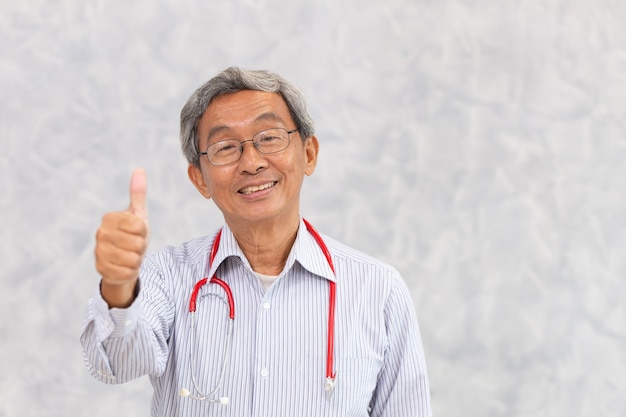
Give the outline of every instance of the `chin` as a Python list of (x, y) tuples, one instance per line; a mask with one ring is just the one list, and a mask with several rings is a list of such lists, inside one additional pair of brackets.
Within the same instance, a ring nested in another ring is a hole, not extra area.
[(293, 216), (293, 214), (287, 213), (285, 211), (277, 210), (248, 210), (240, 215), (233, 218), (240, 222), (244, 222), (254, 224), (261, 224), (271, 222), (284, 222)]

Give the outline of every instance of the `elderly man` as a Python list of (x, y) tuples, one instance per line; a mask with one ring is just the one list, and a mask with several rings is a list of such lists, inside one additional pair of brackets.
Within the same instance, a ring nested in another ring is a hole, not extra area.
[(129, 209), (106, 214), (96, 235), (96, 267), (101, 277), (99, 289), (90, 301), (81, 340), (88, 369), (95, 378), (106, 383), (121, 383), (148, 374), (154, 388), (151, 416), (342, 416), (431, 416), (429, 387), (418, 325), (408, 289), (395, 269), (318, 233), (300, 214), (300, 191), (304, 178), (315, 171), (319, 146), (303, 96), (296, 87), (274, 73), (228, 68), (195, 91), (181, 112), (181, 139), (191, 181), (203, 197), (214, 200), (226, 220), (220, 231), (145, 255), (149, 233), (146, 206), (146, 179), (144, 171), (136, 169), (131, 179)]

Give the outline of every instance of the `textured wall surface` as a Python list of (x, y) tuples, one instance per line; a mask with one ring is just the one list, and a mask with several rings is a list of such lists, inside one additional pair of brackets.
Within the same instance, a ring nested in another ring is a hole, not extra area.
[(103, 212), (127, 207), (127, 183), (133, 167), (144, 166), (148, 174), (152, 249), (210, 232), (222, 223), (219, 211), (195, 191), (186, 177), (186, 165), (178, 146), (178, 113), (194, 88), (228, 65), (275, 70), (300, 86), (308, 98), (322, 147), (318, 171), (304, 183), (302, 211), (321, 231), (398, 267), (412, 291), (426, 350), (436, 417), (477, 416), (592, 416), (626, 416), (626, 200), (626, 2), (614, 0), (540, 0), (536, 1), (462, 0), (322, 0), (315, 2), (280, 0), (212, 1), (190, 0), (80, 1), (0, 0), (0, 417), (148, 416), (151, 388), (146, 378), (123, 386), (105, 386), (91, 379), (84, 368), (78, 339), (85, 305), (99, 282), (93, 266), (94, 234)]

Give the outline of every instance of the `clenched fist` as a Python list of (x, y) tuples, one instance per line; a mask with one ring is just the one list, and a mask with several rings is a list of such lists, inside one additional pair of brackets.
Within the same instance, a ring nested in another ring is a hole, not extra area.
[(147, 180), (145, 172), (141, 169), (135, 169), (132, 175), (130, 183), (130, 205), (126, 211), (110, 212), (104, 215), (100, 226), (96, 234), (96, 245), (95, 249), (96, 269), (102, 275), (101, 294), (111, 308), (116, 307), (128, 307), (134, 300), (140, 266), (148, 244), (149, 230), (147, 218), (146, 201)]

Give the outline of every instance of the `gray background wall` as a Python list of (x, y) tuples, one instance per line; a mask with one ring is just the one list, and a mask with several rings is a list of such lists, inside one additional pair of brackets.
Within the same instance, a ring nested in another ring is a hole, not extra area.
[(626, 416), (626, 315), (625, 306), (626, 243), (624, 190), (626, 183), (626, 3), (612, 0), (463, 1), (459, 0), (355, 0), (304, 2), (281, 0), (213, 1), (189, 0), (84, 1), (0, 0), (0, 416), (148, 416), (151, 388), (145, 379), (122, 386), (100, 385), (84, 370), (78, 338), (86, 302), (99, 282), (93, 266), (93, 236), (103, 212), (126, 208), (128, 178), (134, 166), (145, 166), (149, 181), (148, 200), (154, 249), (212, 231), (222, 223), (220, 213), (191, 187), (177, 140), (178, 111), (196, 87), (228, 65), (275, 70), (299, 85), (308, 97), (321, 145), (319, 170), (305, 182), (302, 211), (321, 231), (392, 264), (402, 272), (413, 294), (425, 344), (435, 416)]

